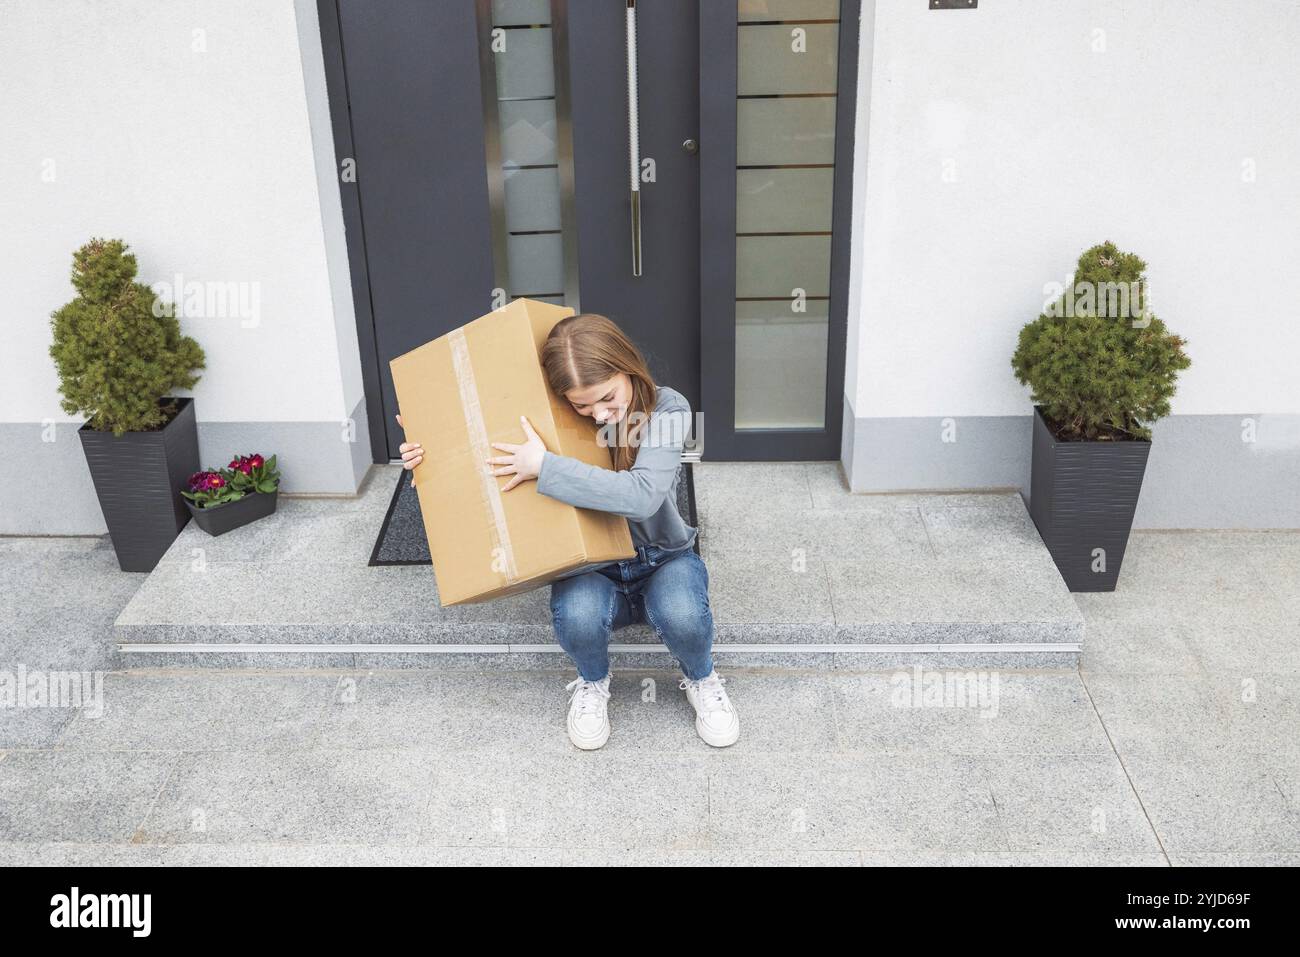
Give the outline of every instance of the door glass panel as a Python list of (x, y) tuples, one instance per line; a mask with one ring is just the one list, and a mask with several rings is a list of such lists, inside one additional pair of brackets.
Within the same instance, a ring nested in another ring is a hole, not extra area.
[(737, 299), (780, 299), (790, 302), (800, 289), (808, 296), (822, 298), (828, 296), (831, 240), (830, 235), (799, 236), (779, 235), (737, 236)]
[(738, 18), (739, 22), (797, 20), (795, 21), (839, 20), (839, 0), (738, 0)]
[(820, 93), (836, 89), (838, 24), (802, 24), (793, 25), (804, 31), (803, 37), (792, 36), (792, 27), (788, 24), (748, 24), (738, 31), (738, 92), (742, 95)]
[(502, 166), (506, 169), (528, 166), (548, 166), (554, 168), (557, 162), (556, 141), (556, 122), (553, 100), (514, 100), (499, 102), (499, 117), (502, 145)]
[(831, 240), (838, 66), (839, 0), (737, 0), (736, 308), (735, 429), (825, 428)]
[(811, 164), (832, 165), (834, 160), (835, 96), (823, 97), (767, 98), (739, 98), (737, 105), (738, 166), (786, 166)]
[(553, 168), (527, 169), (513, 169), (504, 170), (506, 222), (509, 233), (545, 231), (557, 231), (561, 228), (560, 189), (557, 170)]
[(507, 253), (512, 297), (524, 296), (537, 299), (552, 295), (563, 288), (563, 254), (560, 235), (556, 233), (539, 233), (537, 234), (509, 235)]
[(492, 21), (494, 25), (525, 25), (550, 23), (550, 0), (492, 0)]
[(572, 228), (572, 153), (568, 130), (568, 96), (563, 80), (568, 68), (562, 57), (567, 44), (562, 0), (478, 0), (477, 5), (484, 111), (484, 132), (497, 285), (511, 298), (525, 296), (577, 306), (576, 243)]
[[(809, 301), (807, 313), (792, 314), (784, 301), (737, 302), (736, 351), (737, 429), (762, 428), (821, 428), (824, 424), (828, 314), (826, 300)], [(741, 395), (745, 396), (744, 405), (739, 400)]]
[(830, 232), (832, 223), (833, 168), (808, 168), (787, 169), (763, 168), (737, 170), (737, 234), (765, 231)]
[(505, 36), (507, 42), (506, 49), (496, 56), (498, 100), (529, 98), (553, 99), (552, 37), (549, 27), (511, 29)]

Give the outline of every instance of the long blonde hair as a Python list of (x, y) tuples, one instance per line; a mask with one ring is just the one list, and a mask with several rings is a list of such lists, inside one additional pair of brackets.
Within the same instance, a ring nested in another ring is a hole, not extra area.
[(613, 458), (615, 470), (626, 470), (634, 464), (640, 437), (657, 402), (657, 389), (640, 350), (610, 318), (596, 313), (580, 313), (563, 319), (553, 327), (541, 351), (541, 361), (550, 388), (562, 398), (570, 391), (602, 383), (619, 373), (626, 373), (631, 379), (632, 395), (628, 409), (619, 425), (620, 440), (626, 428), (626, 440), (613, 443)]

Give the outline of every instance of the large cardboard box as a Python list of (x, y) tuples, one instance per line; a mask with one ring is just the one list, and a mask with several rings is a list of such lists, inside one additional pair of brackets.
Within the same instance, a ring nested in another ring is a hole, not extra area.
[(526, 441), (519, 416), (526, 416), (550, 451), (605, 468), (612, 468), (611, 450), (597, 444), (595, 421), (576, 413), (568, 402), (550, 392), (540, 364), (539, 352), (552, 327), (574, 310), (526, 298), (517, 300), (391, 361), (390, 366), (407, 439), (421, 442), (425, 455), (414, 476), (442, 606), (478, 602), (526, 591), (595, 565), (636, 555), (625, 517), (577, 508), (539, 494), (532, 480), (505, 492), (500, 491), (511, 479), (490, 474), (486, 458), (506, 454), (490, 443)]

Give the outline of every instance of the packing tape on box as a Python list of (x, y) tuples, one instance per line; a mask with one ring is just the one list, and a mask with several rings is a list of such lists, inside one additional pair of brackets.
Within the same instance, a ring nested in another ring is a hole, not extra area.
[(463, 330), (458, 329), (448, 334), (452, 362), (460, 393), (472, 455), (478, 466), (484, 503), (491, 520), (492, 567), (504, 571), (507, 583), (518, 581), (518, 573), (497, 476), (492, 474), (493, 468), (486, 460), (495, 453), (490, 443), (480, 402), (466, 338)]

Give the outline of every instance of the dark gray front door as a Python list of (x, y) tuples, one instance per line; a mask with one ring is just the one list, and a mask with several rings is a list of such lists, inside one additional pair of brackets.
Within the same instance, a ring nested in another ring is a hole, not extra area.
[(401, 440), (388, 361), (520, 295), (544, 299), (611, 316), (642, 346), (656, 379), (699, 403), (699, 200), (697, 156), (681, 147), (698, 136), (698, 18), (693, 0), (642, 0), (638, 15), (639, 135), (642, 158), (642, 276), (633, 276), (625, 12), (622, 3), (387, 0), (319, 0), (339, 161), (355, 158), (356, 183), (343, 182), (353, 282), (366, 369), (371, 411), (372, 446), (378, 461), (397, 456)]
[(699, 140), (698, 0), (639, 0), (636, 5), (641, 209), (641, 276), (633, 276), (626, 68), (626, 15), (622, 2), (569, 2), (570, 69), (582, 310), (609, 315), (642, 347), (656, 381), (682, 391), (698, 412), (700, 397), (699, 155), (692, 151)]
[(656, 380), (681, 391), (702, 416), (698, 437), (710, 459), (809, 459), (838, 457), (842, 414), (853, 118), (859, 8), (858, 0), (708, 0), (635, 0), (641, 271), (633, 274), (627, 0), (318, 0), (336, 146), (341, 166), (355, 161), (356, 179), (341, 184), (374, 460), (394, 458), (401, 440), (388, 361), (518, 296), (546, 299), (612, 317), (642, 346)]
[(356, 307), (362, 315), (359, 322), (372, 440), (376, 461), (396, 457), (402, 436), (393, 418), (398, 409), (388, 361), (488, 311), (493, 267), (480, 102), (477, 81), (479, 66), (473, 5), (466, 3), (431, 3), (425, 0), (323, 0), (319, 5), (326, 49), (333, 38), (342, 58), (328, 58), (336, 146), (342, 164), (355, 160), (356, 182), (342, 181)]

